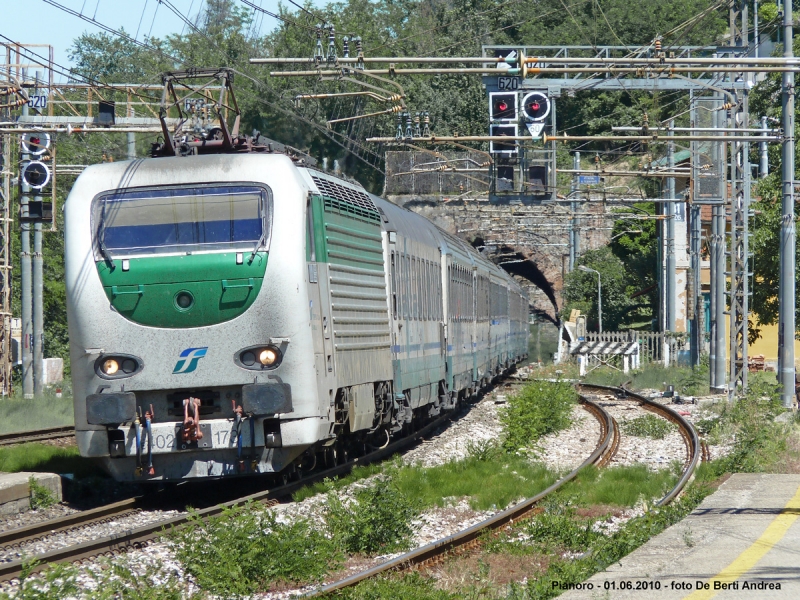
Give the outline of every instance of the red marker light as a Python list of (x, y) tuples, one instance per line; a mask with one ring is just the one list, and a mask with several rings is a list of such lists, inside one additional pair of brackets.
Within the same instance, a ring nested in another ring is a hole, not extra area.
[(537, 102), (532, 102), (534, 103), (530, 104), (530, 108), (534, 111), (538, 111), (540, 108), (540, 104)]
[(508, 105), (506, 102), (502, 101), (498, 103), (497, 107), (499, 111), (505, 111), (508, 109)]

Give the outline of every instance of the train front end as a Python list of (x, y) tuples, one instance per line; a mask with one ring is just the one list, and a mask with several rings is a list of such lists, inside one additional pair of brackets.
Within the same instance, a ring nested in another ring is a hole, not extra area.
[(304, 208), (307, 192), (291, 160), (282, 155), (213, 155), (131, 161), (92, 166), (79, 177), (65, 205), (67, 300), (77, 442), (83, 456), (97, 458), (117, 480), (169, 480), (273, 473), (292, 465), (311, 445), (328, 434), (327, 413), (323, 415), (318, 402), (305, 266)]

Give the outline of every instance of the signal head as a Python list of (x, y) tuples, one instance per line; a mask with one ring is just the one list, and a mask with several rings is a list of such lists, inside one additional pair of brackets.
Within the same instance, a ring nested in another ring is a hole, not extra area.
[(516, 93), (500, 92), (490, 92), (490, 121), (516, 121), (518, 118), (518, 99)]
[[(500, 140), (492, 140), (490, 143), (490, 153), (512, 156), (517, 154), (517, 140), (504, 141)], [(508, 123), (500, 125), (490, 125), (490, 136), (497, 137), (516, 137), (519, 135), (516, 123)]]
[(49, 133), (39, 132), (29, 132), (23, 134), (21, 138), (22, 149), (24, 153), (30, 154), (36, 156), (42, 156), (49, 148), (51, 140)]
[(48, 184), (50, 179), (50, 171), (46, 164), (39, 161), (31, 161), (22, 166), (21, 177), (22, 181), (34, 190), (40, 190)]
[(550, 110), (550, 102), (547, 96), (540, 92), (531, 92), (524, 97), (522, 107), (523, 113), (526, 119), (530, 122), (539, 122), (544, 121), (549, 114)]

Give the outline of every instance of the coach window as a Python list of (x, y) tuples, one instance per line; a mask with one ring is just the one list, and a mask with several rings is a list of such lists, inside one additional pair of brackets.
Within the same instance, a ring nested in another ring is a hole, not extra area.
[(423, 320), (428, 321), (429, 318), (430, 285), (428, 263), (427, 261), (422, 261), (422, 279), (423, 283), (422, 287), (424, 303), (423, 304)]
[(395, 254), (392, 250), (390, 257), (390, 277), (391, 287), (392, 309), (393, 318), (396, 320), (397, 318), (397, 286), (396, 275)]

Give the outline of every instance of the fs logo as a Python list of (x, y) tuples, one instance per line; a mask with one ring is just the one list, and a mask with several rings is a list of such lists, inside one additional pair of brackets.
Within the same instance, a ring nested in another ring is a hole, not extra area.
[(182, 351), (173, 371), (173, 374), (181, 374), (190, 373), (196, 370), (199, 360), (206, 355), (207, 347), (202, 347), (200, 348), (188, 348)]

